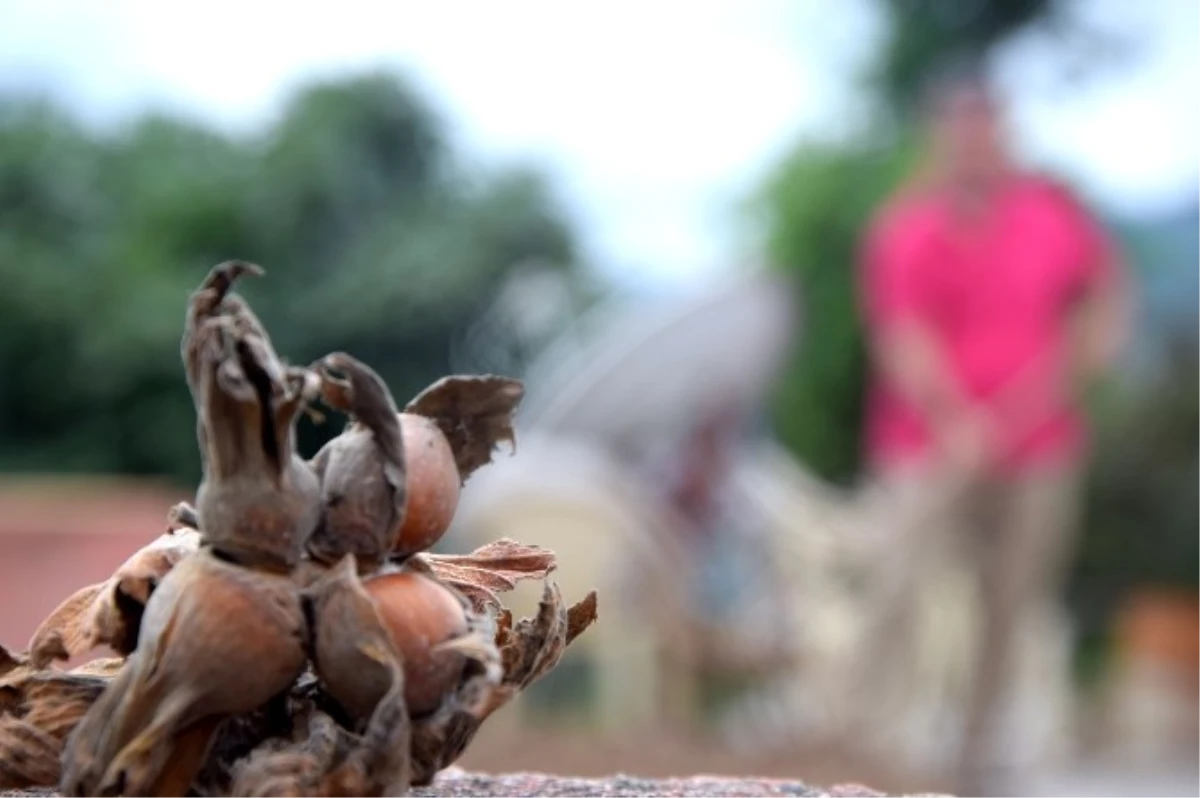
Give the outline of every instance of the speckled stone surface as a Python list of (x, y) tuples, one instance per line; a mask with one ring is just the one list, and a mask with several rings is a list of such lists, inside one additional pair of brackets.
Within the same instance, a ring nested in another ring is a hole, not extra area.
[[(680, 798), (762, 796), (772, 798), (779, 796), (829, 796), (839, 798), (873, 798), (884, 794), (856, 784), (839, 785), (829, 788), (815, 788), (798, 781), (749, 779), (698, 775), (685, 778), (651, 779), (619, 775), (603, 778), (574, 778), (527, 772), (492, 775), (451, 768), (440, 773), (433, 785), (413, 789), (412, 795), (430, 798), (493, 798), (525, 796), (544, 796), (614, 798), (629, 796), (665, 796)], [(52, 790), (28, 790), (24, 791), (0, 791), (0, 796), (55, 796)]]
[(685, 778), (649, 779), (618, 774), (605, 778), (574, 778), (527, 772), (494, 775), (469, 772), (453, 768), (441, 773), (432, 786), (413, 790), (413, 795), (437, 798), (523, 796), (604, 797), (645, 796), (668, 796), (680, 798), (707, 796), (843, 796), (878, 796), (883, 794), (859, 785), (841, 785), (827, 789), (816, 788), (797, 781), (751, 779), (698, 775)]

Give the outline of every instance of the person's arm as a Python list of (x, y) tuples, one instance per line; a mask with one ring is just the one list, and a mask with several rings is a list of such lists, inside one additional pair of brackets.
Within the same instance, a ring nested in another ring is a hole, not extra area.
[(1075, 318), (1075, 364), (1077, 376), (1086, 381), (1102, 375), (1113, 367), (1125, 351), (1131, 338), (1133, 309), (1132, 292), (1123, 262), (1115, 247), (1107, 247), (1097, 255), (1104, 260), (1092, 269), (1097, 276), (1086, 285)]
[(1132, 306), (1129, 283), (1120, 249), (1116, 242), (1068, 188), (1051, 183), (1052, 198), (1057, 201), (1057, 209), (1069, 232), (1069, 246), (1073, 268), (1071, 275), (1073, 305), (1071, 318), (1072, 348), (1071, 352), (1073, 377), (1087, 380), (1099, 376), (1114, 365), (1128, 343), (1132, 324)]
[(905, 229), (889, 226), (869, 232), (862, 254), (862, 296), (869, 340), (869, 352), (879, 373), (924, 420), (946, 458), (958, 461), (977, 458), (984, 443), (986, 421), (971, 403), (956, 380), (943, 347), (933, 330), (931, 320), (934, 304), (921, 258), (921, 248), (906, 238)]
[(880, 372), (905, 400), (931, 423), (936, 424), (938, 420), (960, 415), (968, 409), (967, 401), (953, 379), (940, 344), (922, 319), (909, 316), (881, 324), (876, 328), (871, 353)]
[(1074, 305), (1070, 308), (1067, 374), (1054, 372), (1064, 367), (1053, 352), (1028, 366), (1003, 391), (998, 406), (1014, 426), (1028, 428), (1044, 420), (1047, 415), (1070, 401), (1091, 381), (1101, 376), (1115, 365), (1127, 346), (1131, 335), (1133, 307), (1130, 283), (1120, 250), (1101, 228), (1065, 190), (1057, 189), (1073, 227), (1077, 267)]

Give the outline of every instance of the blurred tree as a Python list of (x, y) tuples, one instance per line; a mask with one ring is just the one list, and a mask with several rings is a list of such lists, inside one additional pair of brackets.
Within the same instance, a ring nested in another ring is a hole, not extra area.
[(896, 186), (910, 161), (910, 148), (861, 143), (850, 145), (806, 145), (791, 154), (764, 189), (761, 209), (768, 232), (768, 250), (773, 263), (796, 279), (804, 310), (804, 334), (772, 399), (772, 414), (777, 433), (807, 465), (829, 480), (845, 483), (858, 473), (865, 355), (857, 305), (855, 263), (859, 232), (882, 197)]
[(888, 31), (880, 50), (866, 72), (867, 86), (881, 101), (882, 108), (900, 121), (911, 121), (912, 111), (918, 107), (921, 88), (933, 68), (949, 57), (964, 55), (986, 57), (1021, 35), (1034, 31), (1047, 36), (1054, 46), (1051, 78), (1070, 83), (1124, 63), (1137, 44), (1123, 31), (1102, 27), (1086, 14), (1089, 5), (1078, 0), (878, 0)]
[[(297, 93), (262, 139), (237, 140), (180, 119), (150, 115), (109, 137), (87, 130), (47, 102), (15, 98), (0, 102), (0, 273), (6, 285), (0, 304), (0, 469), (75, 470), (162, 474), (187, 483), (199, 476), (192, 407), (183, 381), (178, 348), (187, 293), (213, 264), (233, 256), (258, 261), (268, 269), (267, 283), (241, 286), (269, 326), (281, 355), (305, 363), (335, 349), (349, 350), (378, 367), (402, 402), (445, 371), (452, 342), (491, 299), (510, 267), (534, 259), (572, 278), (580, 272), (572, 234), (542, 177), (532, 169), (467, 170), (450, 149), (443, 122), (410, 86), (391, 75), (371, 74), (342, 82), (313, 85)], [(337, 428), (302, 429), (305, 448), (314, 447)]]
[(1086, 498), (1085, 535), (1068, 590), (1082, 644), (1081, 665), (1089, 672), (1104, 659), (1109, 621), (1125, 593), (1145, 585), (1195, 590), (1200, 580), (1196, 566), (1200, 553), (1200, 471), (1196, 441), (1200, 433), (1200, 375), (1195, 326), (1172, 330), (1166, 341), (1165, 366), (1148, 382), (1139, 382), (1102, 397), (1096, 408), (1097, 438)]
[(869, 69), (868, 82), (888, 109), (905, 119), (918, 104), (921, 87), (931, 72), (942, 60), (957, 54), (985, 54), (1012, 36), (1036, 23), (1042, 23), (1061, 16), (1066, 2), (1057, 0), (879, 0), (886, 18), (888, 33), (876, 60)]

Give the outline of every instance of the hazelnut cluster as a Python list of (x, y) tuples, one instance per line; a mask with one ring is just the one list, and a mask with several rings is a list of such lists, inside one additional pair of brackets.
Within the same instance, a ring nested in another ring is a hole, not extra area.
[[(194, 501), (169, 510), (166, 533), (130, 557), (109, 579), (69, 596), (41, 625), (24, 653), (0, 652), (0, 789), (55, 785), (63, 795), (391, 795), (425, 783), (460, 756), (485, 718), (558, 663), (566, 645), (596, 619), (595, 592), (568, 608), (554, 583), (546, 581), (538, 615), (515, 623), (496, 595), (524, 579), (546, 579), (556, 563), (549, 551), (503, 539), (464, 556), (426, 553), (452, 522), (462, 484), (504, 441), (513, 442), (512, 416), (524, 393), (519, 381), (495, 376), (444, 377), (399, 411), (386, 384), (369, 366), (345, 353), (334, 353), (305, 369), (288, 365), (277, 355), (265, 328), (232, 286), (240, 276), (263, 273), (256, 265), (235, 261), (216, 266), (189, 299), (182, 349), (187, 384), (194, 399), (203, 476)], [(349, 417), (349, 425), (309, 462), (300, 457), (295, 446), (295, 421), (318, 402)], [(102, 646), (118, 654), (68, 671), (53, 666)]]

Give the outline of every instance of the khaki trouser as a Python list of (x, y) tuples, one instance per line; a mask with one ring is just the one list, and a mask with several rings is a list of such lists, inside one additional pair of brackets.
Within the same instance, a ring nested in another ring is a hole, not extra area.
[(1014, 671), (1016, 629), (1033, 610), (1058, 602), (1074, 540), (1078, 503), (1078, 472), (1074, 467), (1048, 466), (1017, 477), (974, 481), (914, 470), (885, 475), (874, 508), (881, 553), (866, 584), (868, 613), (864, 642), (852, 674), (858, 725), (869, 732), (871, 724), (902, 710), (904, 686), (912, 683), (904, 669), (914, 667), (912, 647), (915, 598), (931, 565), (946, 555), (961, 558), (979, 587), (977, 639), (963, 641), (963, 646), (976, 648), (966, 702), (957, 767), (962, 794), (979, 794), (985, 788), (980, 780), (990, 767), (1005, 764), (997, 759), (996, 731)]

